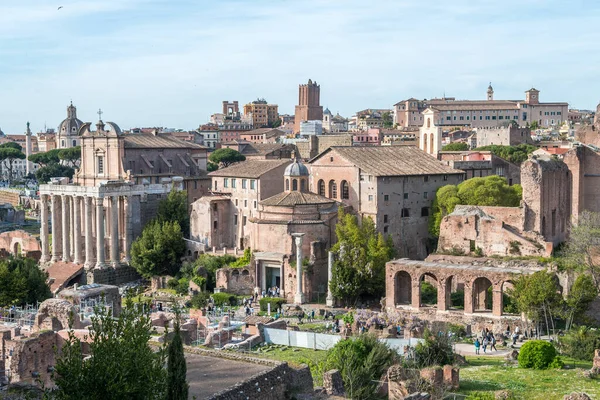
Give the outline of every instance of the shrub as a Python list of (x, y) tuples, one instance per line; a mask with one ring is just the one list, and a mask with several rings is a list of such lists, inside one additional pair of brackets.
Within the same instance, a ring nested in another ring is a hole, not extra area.
[(464, 290), (458, 290), (458, 291), (451, 293), (451, 303), (452, 307), (463, 308), (464, 308)]
[(191, 307), (195, 309), (200, 309), (205, 308), (207, 304), (210, 297), (209, 293), (203, 292), (202, 292), (195, 295), (191, 298)]
[(452, 344), (452, 339), (444, 332), (439, 332), (435, 334), (426, 328), (423, 334), (424, 341), (418, 343), (414, 350), (415, 352), (414, 362), (418, 368), (422, 368), (435, 365), (443, 365), (452, 364), (454, 360), (454, 356)]
[(168, 280), (167, 284), (167, 288), (174, 290), (178, 290), (177, 289), (179, 285), (179, 281), (175, 278), (172, 278)]
[(556, 356), (553, 360), (549, 366), (549, 368), (554, 369), (561, 369), (564, 367), (564, 363), (560, 357)]
[(581, 360), (592, 361), (594, 356), (594, 350), (600, 347), (600, 330), (595, 329), (591, 329), (585, 326), (582, 326), (575, 329), (571, 329), (560, 339), (561, 351), (564, 355)]
[(519, 352), (518, 361), (520, 367), (536, 369), (540, 370), (549, 368), (557, 355), (556, 350), (552, 343), (541, 340), (531, 340), (524, 343)]
[(213, 293), (212, 296), (214, 303), (215, 306), (232, 305), (236, 305), (237, 303), (237, 297), (234, 295), (226, 293)]
[(437, 289), (430, 283), (426, 281), (422, 281), (421, 284), (421, 303), (424, 304), (437, 304)]
[(375, 336), (367, 334), (354, 339), (347, 339), (339, 341), (328, 353), (323, 370), (327, 371), (333, 369), (339, 370), (343, 380), (346, 392), (349, 398), (366, 400), (380, 398), (377, 394), (377, 388), (380, 378), (385, 372), (397, 359), (397, 353), (385, 344), (378, 341)]
[(448, 331), (457, 337), (465, 337), (466, 335), (466, 330), (464, 326), (457, 324), (449, 324), (448, 329)]
[(271, 311), (274, 311), (282, 307), (282, 306), (285, 302), (285, 300), (281, 298), (270, 298), (266, 297), (259, 300), (260, 308), (261, 311), (268, 311), (268, 304), (271, 304)]
[(348, 312), (350, 313), (347, 313), (342, 316), (342, 320), (347, 324), (353, 324), (355, 319), (354, 320), (354, 315), (352, 312)]
[(196, 275), (198, 276), (194, 276), (191, 280), (197, 285), (201, 288), (203, 288), (207, 280), (205, 277)]

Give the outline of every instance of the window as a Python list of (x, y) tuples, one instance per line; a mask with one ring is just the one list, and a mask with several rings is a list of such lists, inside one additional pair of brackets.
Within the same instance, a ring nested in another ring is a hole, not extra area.
[(423, 207), (421, 210), (421, 215), (422, 217), (426, 217), (429, 216), (429, 208), (427, 207)]
[(408, 199), (409, 197), (409, 193), (404, 193), (403, 196), (404, 199)]
[(423, 195), (423, 199), (428, 199), (428, 192), (424, 192)]
[(330, 162), (333, 162), (334, 160), (334, 158), (332, 157), (330, 157)]
[(197, 181), (194, 181), (194, 188), (196, 191), (197, 187)]
[(213, 229), (216, 231), (218, 227), (218, 223), (219, 222), (215, 221), (213, 223)]
[(247, 179), (242, 179), (242, 189), (246, 189), (247, 187)]
[(383, 221), (384, 223), (388, 223), (388, 215), (384, 215), (383, 217)]
[(238, 215), (234, 215), (234, 225), (237, 225), (238, 223)]
[(225, 178), (224, 181), (224, 188), (228, 188), (229, 186), (229, 178)]
[(401, 211), (401, 216), (402, 218), (406, 218), (409, 217), (409, 209), (407, 208), (403, 208)]
[(384, 226), (383, 232), (386, 233), (388, 233), (388, 226)]
[(214, 190), (217, 190), (218, 186), (217, 182), (218, 182), (215, 178), (214, 185)]
[(238, 199), (235, 199), (235, 204), (237, 208), (238, 205)]
[(443, 175), (443, 180), (446, 181), (448, 180), (448, 176), (447, 175)]
[(247, 217), (245, 216), (243, 216), (243, 220), (242, 224), (245, 226), (247, 221)]
[(368, 201), (373, 201), (373, 195), (368, 195)]
[(387, 202), (389, 201), (389, 196), (390, 195), (386, 194), (384, 196), (384, 201)]
[(285, 184), (285, 190), (287, 191), (291, 190), (290, 189), (289, 179), (286, 179)]
[(349, 199), (349, 189), (347, 181), (343, 180), (341, 183), (341, 198), (344, 199)]
[(325, 195), (325, 184), (323, 180), (319, 180), (318, 183), (318, 193), (319, 195), (324, 197)]
[(231, 182), (231, 186), (232, 188), (236, 188), (236, 180), (237, 182), (236, 178), (232, 178)]
[(297, 179), (293, 179), (292, 182), (292, 189), (293, 191), (297, 191), (298, 189), (298, 181)]
[(255, 181), (254, 179), (250, 181), (250, 188), (251, 190), (255, 190)]
[(97, 168), (99, 176), (104, 174), (104, 156), (101, 155), (97, 157)]
[(429, 176), (424, 176), (423, 179), (424, 177), (424, 182), (428, 182), (429, 178)]
[(247, 207), (247, 200), (244, 200), (244, 207)]
[(213, 211), (217, 211), (217, 207), (218, 207), (216, 203), (213, 203)]
[(337, 198), (337, 185), (335, 181), (333, 180), (332, 179), (329, 183), (329, 197), (334, 199)]
[(257, 207), (257, 201), (255, 200), (253, 204), (255, 210)]

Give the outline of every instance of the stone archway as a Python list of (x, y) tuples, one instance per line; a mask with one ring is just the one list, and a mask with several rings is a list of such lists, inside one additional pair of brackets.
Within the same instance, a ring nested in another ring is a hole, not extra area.
[(401, 304), (406, 305), (410, 305), (412, 302), (412, 277), (408, 272), (404, 271), (397, 271), (395, 278), (395, 284), (394, 304), (396, 305)]
[(484, 277), (478, 277), (473, 281), (472, 288), (472, 299), (473, 311), (488, 312), (493, 309), (493, 302), (492, 295), (489, 289), (493, 287), (492, 282), (488, 278)]
[(20, 241), (15, 240), (13, 243), (13, 255), (18, 256), (22, 255), (22, 246), (20, 242)]
[(41, 304), (36, 315), (33, 329), (34, 331), (49, 330), (57, 331), (69, 328), (69, 320), (72, 314), (73, 316), (73, 321), (72, 328), (77, 329), (81, 328), (81, 322), (78, 314), (74, 306), (69, 301), (62, 299), (48, 299)]
[(429, 305), (433, 305), (437, 306), (439, 303), (439, 280), (437, 276), (430, 272), (425, 272), (420, 276), (418, 280), (419, 300), (419, 306)]
[(497, 310), (501, 310), (501, 315), (507, 314), (511, 314), (516, 315), (512, 309), (506, 310), (507, 304), (510, 308), (511, 299), (507, 293), (507, 291), (514, 288), (514, 282), (511, 280), (502, 281), (499, 286), (501, 294), (498, 299), (500, 303)]

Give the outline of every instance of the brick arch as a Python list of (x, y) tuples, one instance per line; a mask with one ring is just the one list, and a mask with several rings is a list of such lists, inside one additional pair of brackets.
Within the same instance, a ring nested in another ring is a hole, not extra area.
[(41, 304), (35, 318), (34, 331), (47, 330), (57, 331), (69, 328), (69, 321), (72, 314), (73, 317), (72, 328), (77, 329), (81, 328), (81, 322), (78, 314), (74, 306), (69, 301), (62, 299), (48, 299)]
[(439, 272), (437, 274), (432, 271), (422, 271), (418, 276), (416, 283), (416, 289), (418, 292), (418, 302), (419, 306), (423, 305), (421, 301), (421, 283), (427, 277), (433, 278), (435, 280), (435, 284), (430, 282), (436, 289), (437, 291), (438, 298), (436, 302), (436, 306), (439, 302), (439, 298), (441, 289), (440, 286), (440, 278), (438, 278)]
[(396, 289), (394, 293), (394, 304), (401, 304), (410, 305), (412, 302), (412, 297), (413, 277), (409, 272), (402, 270), (396, 272), (394, 276), (395, 286)]

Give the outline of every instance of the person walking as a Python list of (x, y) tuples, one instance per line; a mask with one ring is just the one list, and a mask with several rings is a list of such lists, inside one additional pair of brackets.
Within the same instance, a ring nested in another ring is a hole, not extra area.
[(494, 335), (492, 333), (491, 337), (490, 346), (490, 351), (495, 350), (493, 351), (498, 351), (496, 347), (496, 339)]
[(315, 317), (315, 311), (316, 310), (312, 309), (310, 314), (310, 318), (311, 322), (313, 322)]
[(480, 345), (481, 345), (479, 340), (477, 337), (474, 343), (476, 355), (479, 355), (480, 353)]
[(483, 351), (485, 355), (486, 351), (486, 350), (489, 342), (487, 337), (484, 337), (483, 340), (482, 345), (483, 343)]

